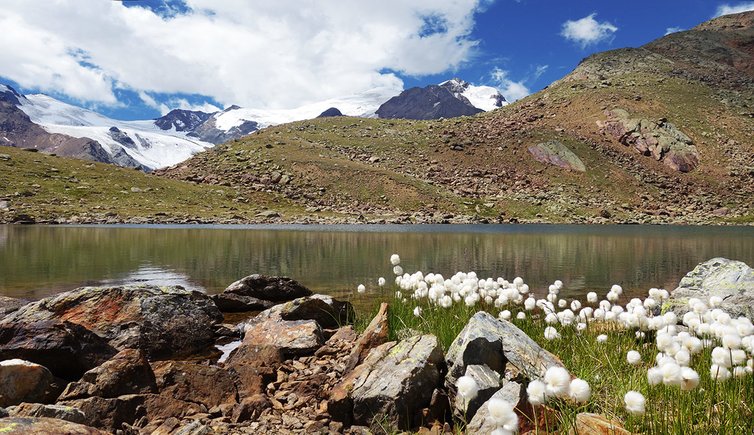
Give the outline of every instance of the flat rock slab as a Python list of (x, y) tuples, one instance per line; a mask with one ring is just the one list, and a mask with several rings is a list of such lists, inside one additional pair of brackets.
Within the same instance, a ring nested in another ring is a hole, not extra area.
[(680, 280), (679, 287), (671, 292), (670, 298), (663, 307), (671, 309), (680, 315), (689, 311), (688, 300), (692, 298), (697, 298), (707, 304), (711, 296), (719, 296), (724, 300), (719, 308), (727, 311), (732, 317), (745, 316), (754, 321), (754, 270), (745, 263), (738, 261), (721, 258), (713, 258), (698, 265)]
[(84, 424), (86, 420), (84, 413), (79, 409), (63, 405), (58, 405), (34, 403), (23, 403), (9, 409), (10, 416), (15, 417), (42, 417), (58, 419), (80, 424)]
[(18, 359), (0, 361), (0, 407), (5, 407), (19, 404), (23, 402), (40, 402), (48, 400), (51, 392), (51, 388), (53, 381), (53, 375), (48, 369), (41, 365)]
[(131, 348), (141, 349), (150, 357), (163, 357), (189, 355), (206, 349), (214, 344), (215, 326), (222, 321), (222, 315), (210, 298), (201, 292), (186, 290), (178, 286), (168, 287), (146, 286), (120, 286), (116, 287), (84, 287), (28, 304), (7, 316), (0, 323), (0, 329), (5, 325), (50, 320), (67, 321), (91, 330), (108, 341), (110, 345), (118, 349)]
[(579, 172), (586, 172), (586, 167), (581, 159), (565, 145), (561, 142), (556, 140), (541, 143), (529, 147), (528, 150), (533, 156), (535, 160), (557, 166), (566, 169)]
[(270, 347), (279, 349), (286, 357), (308, 355), (314, 353), (324, 342), (323, 330), (315, 320), (303, 320), (295, 321), (277, 320), (273, 318), (251, 324), (247, 328), (242, 343), (235, 352), (244, 352), (243, 348), (247, 347), (258, 348)]
[(39, 417), (11, 417), (0, 419), (0, 432), (4, 435), (52, 434), (81, 435), (106, 435), (109, 433), (91, 427), (58, 419)]

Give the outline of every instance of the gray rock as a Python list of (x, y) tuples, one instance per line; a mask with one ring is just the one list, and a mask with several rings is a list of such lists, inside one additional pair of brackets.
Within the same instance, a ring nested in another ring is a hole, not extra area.
[(16, 406), (9, 410), (10, 417), (45, 417), (58, 419), (76, 423), (84, 424), (86, 419), (84, 413), (80, 410), (73, 407), (62, 405), (48, 405), (37, 403), (23, 403), (18, 406)]
[(4, 418), (9, 416), (9, 415), (8, 411), (4, 408), (0, 407), (0, 418)]
[(465, 375), (469, 376), (475, 380), (479, 388), (478, 395), (467, 403), (460, 395), (456, 395), (454, 403), (455, 411), (460, 415), (465, 415), (466, 421), (470, 419), (476, 414), (478, 409), (494, 394), (500, 389), (501, 385), (500, 375), (485, 365), (468, 365), (466, 369)]
[(243, 353), (243, 347), (259, 348), (270, 347), (279, 349), (285, 356), (296, 356), (313, 354), (325, 342), (322, 330), (318, 323), (312, 320), (290, 321), (281, 320), (274, 317), (248, 324), (242, 343), (234, 353)]
[(8, 406), (15, 405), (25, 402), (40, 402), (48, 400), (51, 388), (54, 381), (52, 373), (45, 367), (31, 362), (18, 359), (13, 359), (0, 362), (0, 406)]
[(710, 296), (718, 296), (722, 298), (723, 302), (720, 307), (734, 317), (744, 316), (754, 320), (754, 270), (743, 262), (721, 258), (713, 258), (698, 265), (683, 278), (676, 289), (671, 292), (670, 298), (662, 308), (670, 309), (681, 315), (690, 310), (688, 303), (689, 298), (698, 298), (707, 304)]
[(486, 365), (491, 369), (502, 375), (506, 367), (506, 363), (510, 363), (527, 378), (532, 379), (542, 378), (548, 367), (557, 366), (563, 366), (562, 362), (554, 355), (542, 348), (522, 331), (510, 322), (496, 318), (487, 312), (480, 311), (473, 316), (451, 345), (446, 356), (448, 371), (446, 378), (446, 385), (454, 391), (457, 379), (464, 374), (467, 366), (472, 365)]
[(415, 336), (400, 342), (386, 343), (372, 350), (362, 365), (367, 370), (361, 370), (359, 376), (355, 379), (350, 396), (353, 402), (353, 416), (354, 424), (369, 425), (375, 417), (385, 418), (391, 423), (402, 429), (408, 429), (414, 427), (420, 422), (421, 410), (430, 404), (435, 387), (439, 386), (444, 368), (442, 351), (434, 335)]
[(322, 328), (337, 328), (353, 321), (355, 317), (355, 313), (352, 304), (346, 301), (340, 301), (329, 296), (318, 294), (297, 299), (280, 305), (280, 315), (283, 320), (315, 320)]
[(286, 302), (300, 297), (311, 296), (313, 292), (294, 280), (286, 277), (268, 276), (255, 274), (243, 278), (233, 283), (224, 290), (224, 293), (231, 293), (243, 296), (249, 296), (260, 300), (276, 302)]
[[(490, 433), (497, 428), (491, 421), (489, 417), (489, 411), (488, 406), (489, 400), (487, 400), (479, 409), (469, 423), (466, 429), (469, 435), (473, 434), (486, 435)], [(521, 385), (512, 381), (506, 382), (504, 386), (492, 395), (489, 399), (495, 398), (504, 400), (511, 404), (516, 408), (521, 404), (525, 393)]]
[(18, 299), (4, 296), (0, 296), (0, 320), (6, 315), (17, 310), (28, 302)]
[(577, 155), (561, 142), (556, 140), (552, 140), (547, 142), (537, 144), (529, 147), (528, 150), (534, 157), (538, 161), (554, 165), (562, 168), (580, 172), (585, 172), (586, 168), (582, 160)]
[(274, 306), (275, 302), (258, 299), (250, 296), (241, 295), (234, 293), (228, 293), (224, 292), (218, 294), (212, 295), (211, 298), (222, 312), (230, 313), (237, 312), (243, 312), (263, 310)]

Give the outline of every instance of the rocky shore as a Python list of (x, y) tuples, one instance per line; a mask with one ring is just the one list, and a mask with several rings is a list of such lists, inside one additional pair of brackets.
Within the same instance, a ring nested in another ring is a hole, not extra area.
[[(47, 433), (88, 434), (222, 434), (297, 433), (350, 434), (413, 431), (424, 434), (454, 433), (453, 422), (466, 421), (466, 433), (488, 434), (495, 429), (493, 400), (502, 400), (516, 409), (519, 433), (530, 431), (531, 422), (549, 418), (547, 412), (535, 414), (527, 398), (526, 387), (531, 380), (545, 378), (547, 369), (559, 368), (568, 373), (558, 357), (545, 350), (512, 323), (482, 311), (475, 313), (445, 353), (434, 335), (404, 331), (400, 340), (390, 341), (387, 304), (382, 304), (376, 316), (359, 334), (354, 328), (355, 313), (351, 303), (316, 294), (290, 278), (251, 275), (231, 284), (224, 292), (211, 296), (177, 287), (132, 286), (124, 287), (85, 287), (30, 303), (0, 297), (0, 432), (7, 434)], [(682, 307), (686, 297), (709, 297), (709, 288), (722, 288), (734, 298), (732, 308), (751, 302), (754, 297), (754, 272), (743, 263), (717, 258), (700, 265), (684, 279), (671, 302)], [(614, 422), (595, 414), (579, 414), (575, 420), (576, 434), (629, 433)], [(464, 400), (459, 378), (473, 378), (477, 390), (470, 400)], [(225, 313), (248, 313), (247, 319), (236, 325), (224, 323)]]

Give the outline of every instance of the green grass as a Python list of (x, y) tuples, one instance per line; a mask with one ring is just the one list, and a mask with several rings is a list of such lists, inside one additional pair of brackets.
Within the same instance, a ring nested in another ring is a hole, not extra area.
[[(637, 338), (634, 330), (619, 329), (616, 325), (599, 322), (592, 322), (585, 331), (578, 332), (574, 326), (556, 326), (561, 337), (550, 342), (544, 338), (545, 323), (541, 312), (527, 312), (526, 320), (516, 320), (518, 309), (509, 307), (498, 308), (481, 304), (470, 308), (459, 302), (447, 309), (412, 300), (396, 299), (392, 290), (384, 290), (384, 299), (390, 302), (389, 317), (391, 339), (397, 340), (416, 332), (435, 334), (445, 351), (473, 314), (481, 309), (497, 316), (500, 310), (508, 308), (513, 312), (512, 322), (544, 348), (558, 356), (574, 376), (587, 380), (592, 389), (592, 398), (587, 404), (579, 405), (563, 399), (549, 400), (546, 406), (556, 413), (558, 430), (564, 432), (574, 424), (576, 415), (581, 412), (591, 412), (600, 414), (619, 423), (632, 432), (651, 434), (746, 434), (754, 432), (754, 378), (751, 374), (721, 382), (713, 382), (710, 377), (710, 347), (692, 357), (691, 367), (699, 373), (701, 381), (696, 389), (686, 392), (677, 387), (660, 385), (650, 386), (647, 379), (647, 369), (655, 365), (654, 358), (658, 351), (654, 342), (654, 334), (649, 331), (643, 339)], [(646, 397), (646, 413), (641, 416), (630, 415), (624, 408), (623, 396), (630, 390), (638, 391)], [(634, 367), (627, 362), (626, 355), (629, 350), (637, 350), (641, 355), (641, 362)], [(604, 343), (597, 343), (596, 336), (605, 333), (609, 339)], [(415, 316), (413, 311), (417, 305), (423, 309), (421, 316)]]

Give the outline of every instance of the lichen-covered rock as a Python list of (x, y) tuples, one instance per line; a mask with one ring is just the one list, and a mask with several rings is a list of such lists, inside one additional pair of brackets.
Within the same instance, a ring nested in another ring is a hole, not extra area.
[(505, 383), (503, 387), (499, 389), (484, 402), (470, 421), (466, 429), (467, 435), (486, 435), (491, 433), (496, 429), (496, 425), (492, 423), (489, 414), (488, 404), (490, 399), (501, 399), (511, 404), (515, 409), (519, 409), (525, 395), (524, 391), (521, 385), (515, 382), (510, 381)]
[(222, 312), (230, 313), (254, 311), (265, 310), (275, 305), (275, 302), (258, 299), (250, 296), (241, 295), (234, 293), (228, 293), (224, 292), (210, 296), (217, 306)]
[(388, 342), (372, 350), (362, 365), (364, 368), (354, 380), (350, 396), (353, 406), (353, 423), (367, 425), (377, 416), (384, 417), (400, 428), (407, 429), (416, 426), (420, 421), (420, 411), (429, 405), (435, 388), (439, 386), (444, 369), (443, 356), (436, 337), (429, 335), (410, 337), (400, 342)]
[(51, 320), (26, 321), (22, 318), (10, 322), (7, 318), (0, 322), (0, 359), (9, 359), (18, 358), (41, 364), (50, 370), (55, 376), (69, 380), (78, 378), (85, 372), (101, 364), (117, 352), (100, 336), (77, 324), (65, 321)]
[(667, 166), (677, 171), (688, 172), (694, 169), (699, 164), (699, 154), (691, 139), (674, 125), (663, 118), (656, 121), (643, 118), (631, 118), (625, 110), (617, 109), (608, 112), (609, 119), (603, 122), (598, 122), (598, 126), (606, 133), (611, 135), (621, 143), (632, 147), (645, 156), (652, 156), (656, 161), (661, 161)]
[(454, 407), (457, 414), (464, 417), (467, 421), (473, 417), (482, 405), (500, 389), (501, 385), (500, 375), (485, 365), (468, 365), (466, 369), (465, 375), (474, 379), (478, 387), (477, 395), (472, 399), (467, 401), (460, 395), (455, 395)]
[(3, 319), (0, 323), (0, 328), (13, 324), (52, 320), (64, 321), (79, 325), (92, 331), (104, 338), (116, 349), (137, 348), (142, 350), (150, 357), (162, 357), (188, 355), (199, 352), (213, 345), (215, 325), (222, 320), (222, 315), (214, 303), (204, 293), (186, 290), (181, 287), (131, 286), (115, 287), (84, 287), (28, 304)]
[(389, 331), (389, 326), (387, 313), (388, 307), (388, 303), (382, 303), (377, 313), (365, 330), (358, 338), (354, 344), (346, 364), (346, 371), (350, 371), (365, 359), (371, 349), (383, 344), (388, 341)]
[(23, 402), (39, 402), (48, 401), (51, 388), (54, 381), (52, 373), (43, 366), (31, 362), (18, 359), (0, 361), (0, 407), (5, 407), (19, 404)]
[(53, 404), (27, 403), (23, 403), (8, 410), (11, 417), (43, 417), (59, 419), (75, 423), (84, 424), (86, 420), (84, 414), (81, 410), (69, 406)]
[(28, 302), (22, 300), (5, 296), (0, 296), (0, 320), (6, 315), (12, 312), (17, 310)]
[(504, 320), (498, 319), (486, 312), (480, 311), (473, 316), (451, 345), (446, 356), (448, 371), (446, 378), (446, 385), (454, 391), (456, 380), (465, 373), (467, 366), (472, 365), (486, 365), (491, 369), (502, 375), (507, 363), (513, 364), (525, 377), (532, 379), (542, 378), (547, 368), (554, 366), (563, 366), (562, 362), (553, 354), (541, 348), (538, 344), (512, 323)]
[(562, 142), (555, 140), (550, 141), (541, 143), (528, 147), (528, 150), (537, 161), (550, 164), (566, 169), (581, 172), (586, 172), (586, 167), (581, 159)]
[(670, 298), (662, 308), (670, 309), (681, 315), (690, 310), (688, 303), (689, 298), (697, 298), (708, 304), (710, 296), (719, 296), (724, 300), (719, 308), (726, 310), (732, 317), (744, 316), (754, 320), (754, 270), (745, 263), (738, 261), (721, 258), (713, 258), (698, 265), (681, 279), (678, 287), (671, 292)]
[(106, 398), (114, 398), (122, 395), (158, 392), (154, 374), (144, 354), (139, 349), (125, 349), (101, 365), (85, 373), (79, 381), (68, 384), (64, 392), (60, 395), (59, 400), (70, 400), (95, 396)]
[(58, 419), (39, 417), (10, 417), (0, 419), (0, 432), (4, 435), (52, 434), (81, 435), (107, 435), (107, 433), (92, 427), (87, 426)]

